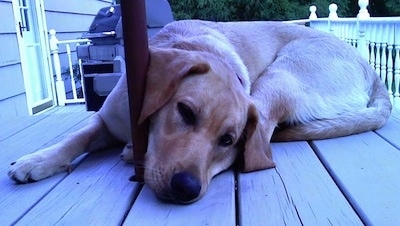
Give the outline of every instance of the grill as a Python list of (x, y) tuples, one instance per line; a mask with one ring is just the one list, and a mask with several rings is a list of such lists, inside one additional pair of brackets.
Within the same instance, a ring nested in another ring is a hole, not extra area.
[[(115, 5), (100, 9), (90, 26), (87, 32), (83, 34), (82, 38), (87, 38), (91, 40), (91, 44), (77, 46), (77, 55), (79, 59), (83, 60), (82, 69), (83, 67), (83, 76), (85, 91), (86, 107), (88, 111), (96, 111), (100, 109), (104, 101), (113, 88), (114, 88), (120, 77), (125, 71), (125, 66), (124, 43), (122, 26), (121, 11), (120, 5)], [(166, 0), (146, 0), (146, 8), (148, 37), (150, 38), (156, 34), (160, 29), (168, 23), (172, 22), (173, 18), (171, 8), (169, 4)]]

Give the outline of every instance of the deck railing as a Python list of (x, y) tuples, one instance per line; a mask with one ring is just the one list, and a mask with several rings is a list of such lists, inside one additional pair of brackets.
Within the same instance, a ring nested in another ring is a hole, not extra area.
[[(58, 106), (63, 106), (70, 103), (85, 103), (84, 91), (82, 67), (82, 63), (80, 59), (78, 59), (73, 63), (73, 58), (72, 53), (75, 52), (70, 49), (72, 44), (75, 50), (78, 45), (83, 44), (90, 43), (90, 39), (83, 39), (65, 40), (59, 41), (56, 36), (56, 31), (53, 29), (49, 30), (50, 37), (49, 41), (50, 45), (50, 49), (52, 54), (52, 62), (55, 73), (55, 90), (56, 90)], [(62, 64), (60, 60), (60, 54), (66, 55), (68, 64), (68, 68), (64, 74), (67, 74), (67, 76), (62, 77)], [(80, 84), (82, 91), (82, 95), (78, 96), (77, 88), (76, 84)], [(66, 87), (70, 87), (71, 94), (71, 98), (67, 98)], [(65, 52), (60, 53), (60, 46), (65, 47)], [(81, 80), (77, 82), (77, 75), (81, 76)], [(77, 67), (78, 73), (76, 73), (76, 65)]]
[(328, 7), (330, 12), (328, 18), (317, 18), (316, 12), (317, 8), (314, 6), (310, 6), (310, 19), (293, 21), (287, 21), (294, 23), (309, 23), (309, 27), (331, 33), (358, 49), (361, 54), (366, 58), (386, 85), (392, 102), (395, 107), (400, 108), (400, 95), (399, 91), (400, 87), (400, 17), (370, 17), (367, 8), (368, 4), (368, 0), (359, 0), (360, 11), (356, 18), (339, 18), (336, 12), (337, 8), (337, 4), (332, 4)]

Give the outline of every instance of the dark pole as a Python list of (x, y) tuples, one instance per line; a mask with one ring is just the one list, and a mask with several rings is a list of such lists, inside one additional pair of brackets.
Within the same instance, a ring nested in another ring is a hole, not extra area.
[(123, 28), (125, 55), (128, 89), (130, 112), (132, 137), (134, 154), (135, 170), (135, 175), (134, 180), (142, 182), (144, 181), (143, 175), (144, 171), (143, 165), (144, 161), (144, 155), (147, 149), (148, 135), (148, 123), (146, 122), (140, 125), (137, 124), (142, 107), (144, 94), (145, 90), (146, 74), (149, 61), (149, 56), (147, 30), (145, 0), (121, 0), (121, 7)]

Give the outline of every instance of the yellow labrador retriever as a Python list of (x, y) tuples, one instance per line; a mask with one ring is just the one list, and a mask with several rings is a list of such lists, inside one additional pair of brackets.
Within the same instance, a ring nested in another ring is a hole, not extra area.
[[(374, 71), (353, 47), (330, 35), (305, 27), (277, 22), (227, 22), (223, 23), (189, 20), (173, 22), (160, 31), (150, 42), (150, 65), (148, 70), (146, 92), (140, 122), (150, 118), (149, 142), (145, 162), (145, 181), (160, 199), (181, 203), (189, 203), (197, 200), (203, 196), (212, 177), (231, 166), (239, 155), (243, 159), (243, 170), (247, 172), (275, 167), (271, 157), (270, 140), (282, 141), (332, 138), (377, 129), (384, 125), (391, 113), (391, 105), (386, 88)], [(112, 139), (131, 143), (126, 80), (123, 76), (102, 107), (93, 117), (87, 126), (55, 145), (20, 158), (12, 165), (8, 173), (11, 178), (19, 182), (37, 181), (69, 168), (70, 162), (85, 151), (89, 151), (112, 144)], [(128, 144), (122, 155), (125, 160), (132, 159)]]

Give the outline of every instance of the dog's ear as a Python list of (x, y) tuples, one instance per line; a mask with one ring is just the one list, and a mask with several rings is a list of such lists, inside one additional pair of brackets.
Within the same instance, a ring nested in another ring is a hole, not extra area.
[(163, 49), (150, 47), (150, 59), (149, 66), (146, 78), (146, 86), (142, 110), (138, 123), (140, 124), (159, 109), (165, 105), (175, 92), (181, 80), (188, 75), (199, 74), (203, 74), (208, 72), (210, 68), (209, 64), (203, 59), (200, 56), (192, 54), (188, 51), (173, 49)]
[(243, 172), (250, 172), (275, 167), (275, 164), (272, 160), (272, 156), (269, 139), (267, 133), (259, 122), (258, 113), (256, 108), (254, 104), (250, 104), (248, 111), (248, 117), (245, 130), (245, 140), (243, 156)]

